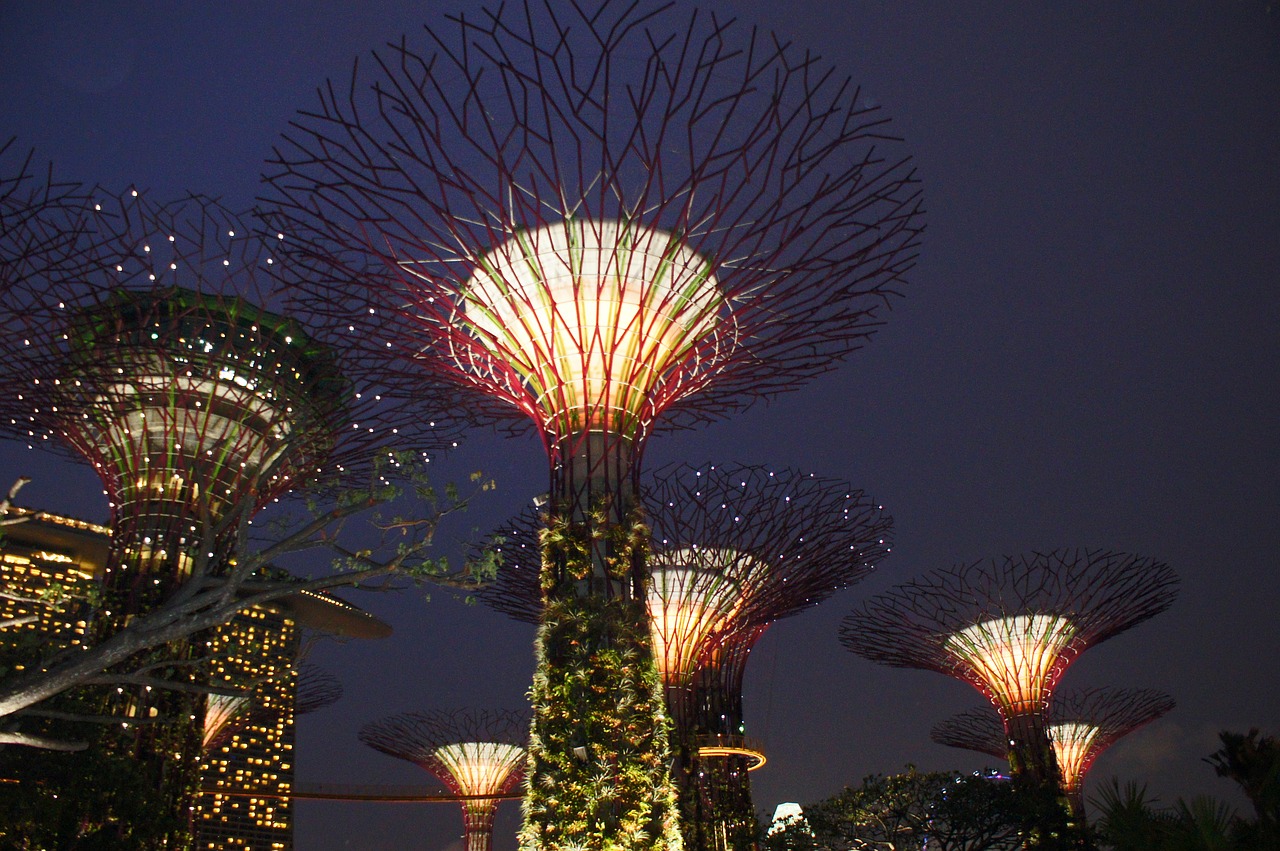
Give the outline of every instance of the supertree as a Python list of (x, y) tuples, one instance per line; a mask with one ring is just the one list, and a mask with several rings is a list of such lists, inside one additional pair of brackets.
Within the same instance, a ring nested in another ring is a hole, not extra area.
[[(765, 762), (758, 744), (746, 736), (741, 687), (750, 650), (771, 623), (816, 604), (865, 576), (889, 552), (892, 521), (879, 505), (844, 482), (790, 470), (738, 465), (671, 465), (645, 478), (641, 505), (652, 528), (648, 606), (651, 635), (668, 709), (674, 721), (673, 746), (686, 848), (724, 849), (749, 846), (757, 832), (747, 772)], [(536, 514), (528, 511), (493, 535), (501, 562), (495, 581), (475, 592), (482, 601), (518, 619), (536, 622), (543, 606)]]
[[(1046, 800), (1061, 794), (1057, 763), (1044, 726), (1045, 714), (1061, 676), (1081, 652), (1167, 609), (1176, 597), (1178, 578), (1168, 565), (1151, 558), (1101, 550), (1066, 549), (963, 565), (933, 572), (869, 600), (845, 618), (840, 630), (841, 643), (862, 657), (892, 666), (934, 670), (969, 682), (989, 699), (999, 714), (1007, 734), (1010, 765), (1018, 782)], [(1054, 827), (1029, 837), (1029, 842), (1053, 843)]]
[[(525, 845), (620, 842), (627, 846), (675, 835), (660, 705), (645, 620), (644, 534), (636, 508), (636, 479), (646, 439), (658, 427), (714, 418), (818, 375), (865, 342), (913, 260), (922, 218), (913, 173), (877, 109), (817, 57), (720, 19), (642, 0), (553, 8), (551, 3), (511, 3), (427, 33), (425, 49), (393, 43), (349, 83), (321, 89), (318, 107), (295, 118), (271, 165), (273, 229), (306, 274), (310, 309), (346, 324), (414, 395), (425, 378), (445, 378), (467, 391), (473, 419), (532, 423), (551, 460), (551, 492), (543, 579), (549, 598), (539, 639)], [(573, 740), (586, 730), (594, 757), (575, 759)], [(574, 689), (584, 668), (596, 672), (590, 692)], [(578, 836), (566, 831), (569, 822), (601, 826)], [(544, 790), (555, 786), (562, 806), (552, 813)]]
[(527, 754), (529, 719), (527, 712), (460, 710), (405, 713), (369, 723), (360, 729), (359, 738), (363, 743), (384, 753), (413, 763), (436, 775), (459, 800), (463, 811), (466, 851), (487, 851), (491, 847), (494, 815), (501, 797), (510, 793), (523, 778)]
[[(1045, 720), (1045, 727), (1054, 751), (1063, 787), (1077, 818), (1084, 819), (1083, 781), (1097, 757), (1121, 738), (1170, 712), (1177, 705), (1169, 695), (1154, 689), (1093, 688), (1054, 696)], [(1008, 737), (999, 716), (985, 706), (963, 712), (936, 725), (929, 735), (938, 744), (976, 751), (1002, 758), (1008, 757)]]
[[(29, 270), (7, 291), (1, 312), (0, 359), (5, 365), (0, 390), (0, 430), (33, 446), (57, 449), (88, 461), (101, 478), (111, 513), (111, 535), (94, 642), (126, 652), (130, 625), (159, 604), (231, 572), (254, 513), (298, 485), (375, 469), (396, 444), (436, 449), (447, 436), (423, 427), (402, 437), (362, 360), (320, 341), (324, 333), (268, 310), (271, 277), (264, 272), (278, 260), (238, 217), (210, 199), (191, 197), (172, 204), (154, 203), (137, 190), (114, 197), (100, 192), (84, 209), (68, 209), (61, 220), (76, 233), (75, 264)], [(200, 642), (174, 642), (149, 669), (169, 673), (176, 692), (141, 683), (115, 689), (109, 712), (124, 715), (138, 761), (151, 767), (178, 814), (188, 814), (198, 772), (203, 700), (186, 688)]]

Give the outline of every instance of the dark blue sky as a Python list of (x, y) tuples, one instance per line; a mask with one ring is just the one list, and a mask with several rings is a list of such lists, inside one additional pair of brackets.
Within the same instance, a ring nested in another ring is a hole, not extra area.
[[(845, 478), (880, 499), (897, 519), (895, 553), (874, 579), (767, 634), (748, 671), (747, 724), (767, 745), (771, 762), (754, 776), (757, 805), (816, 800), (865, 775), (903, 766), (978, 768), (984, 758), (931, 745), (927, 732), (934, 722), (979, 702), (976, 691), (936, 674), (879, 668), (842, 650), (835, 627), (857, 599), (936, 566), (1036, 548), (1082, 545), (1132, 550), (1166, 559), (1183, 575), (1182, 598), (1170, 612), (1083, 655), (1063, 686), (1148, 686), (1170, 691), (1180, 708), (1103, 757), (1092, 775), (1146, 778), (1161, 796), (1229, 791), (1203, 762), (1220, 728), (1280, 730), (1280, 582), (1277, 332), (1280, 314), (1280, 19), (1255, 1), (965, 4), (737, 0), (716, 7), (819, 51), (884, 106), (917, 159), (929, 213), (924, 252), (907, 293), (870, 346), (804, 389), (705, 429), (655, 437), (646, 460), (651, 468), (670, 460), (765, 463)], [(23, 3), (0, 1), (0, 137), (15, 135), (71, 177), (171, 195), (190, 189), (249, 204), (272, 142), (325, 77), (344, 78), (356, 54), (470, 4), (397, 2)], [(313, 658), (343, 678), (345, 699), (300, 723), (298, 767), (302, 781), (407, 783), (420, 773), (358, 744), (354, 734), (363, 721), (406, 709), (520, 704), (531, 670), (531, 629), (438, 595), (358, 598), (397, 629), (386, 642), (320, 646)], [(445, 848), (461, 831), (454, 807), (302, 803), (298, 814), (299, 849)], [(504, 440), (481, 432), (441, 466), (456, 475), (479, 467), (499, 480), (500, 494), (468, 521), (487, 526), (545, 488), (545, 463), (533, 439)], [(31, 503), (104, 519), (105, 503), (87, 470), (9, 445), (0, 446), (0, 473), (36, 476), (24, 495)], [(508, 805), (500, 847), (510, 848), (516, 807)]]

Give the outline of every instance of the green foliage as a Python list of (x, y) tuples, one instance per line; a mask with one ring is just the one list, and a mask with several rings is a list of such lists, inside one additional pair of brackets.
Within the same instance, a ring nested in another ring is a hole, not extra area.
[(1091, 803), (1099, 814), (1095, 827), (1095, 833), (1104, 844), (1117, 850), (1158, 848), (1165, 831), (1166, 817), (1157, 813), (1154, 799), (1149, 797), (1146, 787), (1131, 781), (1123, 786), (1113, 777), (1110, 785), (1103, 787)]
[[(639, 507), (632, 509), (623, 523), (611, 523), (610, 502), (603, 498), (593, 506), (585, 522), (575, 522), (564, 516), (554, 515), (546, 517), (539, 535), (545, 566), (542, 572), (543, 593), (554, 596), (563, 591), (568, 592), (573, 583), (587, 579), (592, 574), (594, 557), (598, 556), (603, 559), (608, 576), (614, 580), (628, 577), (636, 561), (646, 558), (649, 550), (650, 531)], [(562, 565), (563, 571), (552, 568)]]
[(1109, 786), (1104, 786), (1092, 803), (1100, 815), (1094, 828), (1099, 845), (1113, 851), (1249, 851), (1276, 847), (1272, 845), (1255, 845), (1244, 840), (1239, 828), (1239, 819), (1229, 806), (1206, 796), (1199, 796), (1189, 802), (1180, 799), (1170, 808), (1159, 808), (1157, 799), (1149, 797), (1146, 788), (1131, 781), (1122, 787), (1114, 777)]
[(643, 602), (570, 596), (548, 602), (538, 641), (538, 663), (530, 695), (536, 716), (530, 746), (530, 786), (525, 801), (525, 822), (521, 834), (522, 850), (579, 848), (618, 851), (634, 849), (680, 849), (675, 790), (669, 778), (668, 730), (657, 671), (649, 650), (647, 614)]
[(1018, 831), (1023, 818), (1022, 805), (1012, 784), (1003, 779), (949, 772), (920, 772), (910, 765), (903, 774), (868, 776), (859, 787), (847, 787), (841, 794), (804, 808), (804, 818), (765, 838), (764, 845), (771, 851), (843, 851), (855, 849), (880, 849), (902, 851), (1010, 851), (1023, 847)]

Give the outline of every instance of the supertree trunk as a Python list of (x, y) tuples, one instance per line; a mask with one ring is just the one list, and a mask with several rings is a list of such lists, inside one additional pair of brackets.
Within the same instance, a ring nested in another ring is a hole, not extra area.
[(1009, 740), (1009, 754), (1010, 766), (1014, 774), (1035, 785), (1057, 784), (1059, 775), (1057, 760), (1045, 726), (1042, 712), (1010, 715), (1006, 721), (1006, 729)]
[(591, 433), (558, 460), (556, 477), (561, 486), (542, 534), (544, 611), (537, 639), (537, 666), (531, 693), (534, 714), (529, 761), (530, 786), (526, 800), (522, 847), (562, 847), (581, 842), (591, 847), (644, 848), (678, 841), (675, 788), (668, 776), (669, 733), (657, 667), (653, 656), (643, 584), (647, 531), (639, 516), (627, 440)]
[(495, 799), (479, 799), (466, 801), (463, 806), (464, 834), (464, 843), (465, 851), (491, 851), (494, 819), (499, 800)]
[[(215, 530), (192, 518), (191, 506), (168, 500), (146, 499), (144, 494), (128, 493), (117, 511), (103, 579), (101, 605), (92, 630), (95, 641), (100, 641), (127, 627), (132, 620), (154, 608), (192, 575), (192, 565), (202, 561), (211, 575), (217, 575), (226, 564), (227, 542), (211, 543)], [(193, 839), (193, 816), (199, 788), (205, 705), (204, 694), (126, 684), (106, 693), (99, 712), (125, 720), (106, 737), (105, 746), (132, 759), (156, 784), (156, 795), (166, 801), (166, 810), (178, 816), (179, 828), (166, 839), (170, 848), (188, 847)], [(130, 664), (160, 665), (153, 673), (157, 678), (197, 686), (196, 664), (206, 653), (205, 639), (195, 637), (171, 643)]]
[(1083, 836), (1076, 828), (1068, 798), (1062, 783), (1055, 752), (1044, 724), (1043, 712), (1010, 715), (1005, 722), (1009, 744), (1009, 760), (1015, 786), (1020, 789), (1024, 807), (1025, 824), (1023, 830), (1024, 846), (1029, 849), (1082, 848)]
[(742, 695), (742, 686), (748, 650), (765, 630), (763, 625), (737, 635), (737, 646), (725, 647), (699, 674), (695, 682), (695, 703), (699, 711), (694, 726), (698, 748), (692, 786), (684, 798), (693, 804), (697, 827), (695, 834), (686, 833), (686, 845), (695, 838), (698, 851), (744, 851), (755, 847), (759, 828), (751, 795), (750, 770), (759, 766), (764, 756), (747, 740)]

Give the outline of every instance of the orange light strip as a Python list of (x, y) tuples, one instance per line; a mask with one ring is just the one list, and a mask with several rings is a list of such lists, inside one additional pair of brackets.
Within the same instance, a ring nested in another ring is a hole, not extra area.
[(744, 757), (753, 761), (747, 767), (748, 771), (754, 771), (764, 766), (768, 760), (761, 751), (743, 746), (714, 745), (700, 747), (698, 753), (699, 757)]

